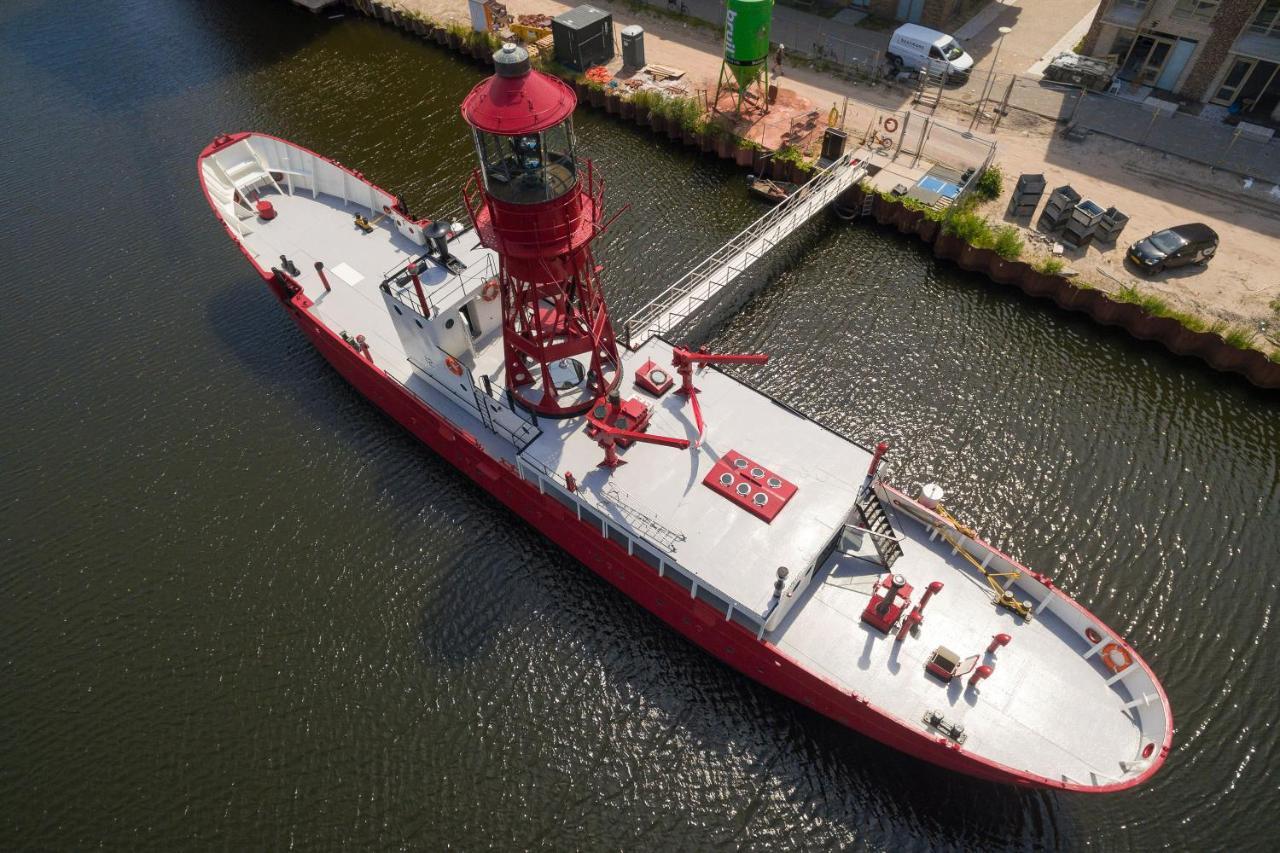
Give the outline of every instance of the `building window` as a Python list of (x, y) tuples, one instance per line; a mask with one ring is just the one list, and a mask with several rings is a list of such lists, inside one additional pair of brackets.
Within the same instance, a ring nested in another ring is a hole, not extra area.
[(1280, 0), (1264, 0), (1257, 12), (1249, 28), (1250, 32), (1274, 38), (1280, 38)]
[(1178, 0), (1174, 9), (1174, 15), (1208, 22), (1212, 20), (1217, 12), (1221, 0)]
[(1148, 0), (1114, 0), (1106, 8), (1104, 20), (1121, 27), (1129, 29), (1136, 28), (1142, 20), (1149, 5)]

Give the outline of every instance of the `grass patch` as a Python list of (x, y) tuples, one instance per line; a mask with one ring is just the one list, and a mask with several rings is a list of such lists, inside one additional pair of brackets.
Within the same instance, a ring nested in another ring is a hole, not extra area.
[(635, 106), (638, 115), (646, 115), (655, 110), (655, 106), (662, 100), (662, 96), (656, 92), (649, 90), (639, 90), (630, 95), (630, 100)]
[(1239, 349), (1250, 349), (1256, 337), (1256, 332), (1248, 327), (1238, 326), (1233, 326), (1222, 335), (1223, 340), (1229, 345)]
[(954, 209), (952, 214), (945, 218), (943, 227), (945, 232), (956, 236), (978, 248), (989, 248), (993, 242), (993, 234), (990, 225), (986, 219), (969, 210)]
[(1114, 297), (1119, 301), (1136, 305), (1154, 316), (1167, 317), (1174, 313), (1166, 301), (1155, 294), (1144, 293), (1130, 285), (1125, 285), (1115, 292)]
[(1270, 360), (1275, 363), (1280, 364), (1280, 347), (1276, 347), (1272, 352), (1269, 357)]
[(1271, 310), (1274, 314), (1280, 315), (1280, 296), (1270, 301), (1269, 306)]
[(1202, 317), (1184, 312), (1175, 312), (1170, 313), (1168, 316), (1193, 332), (1205, 332), (1208, 328), (1208, 322)]
[(813, 165), (806, 158), (803, 152), (797, 147), (790, 145), (785, 145), (775, 152), (773, 159), (778, 162), (793, 164), (803, 171), (808, 172), (813, 169)]
[(1041, 259), (1034, 264), (1034, 268), (1039, 272), (1046, 275), (1058, 275), (1065, 269), (1066, 264), (1063, 259), (1056, 257), (1047, 257)]
[(1017, 260), (1022, 253), (1024, 244), (1019, 231), (1015, 226), (999, 226), (994, 233), (992, 244), (992, 249), (1004, 260)]
[(1001, 195), (1003, 188), (1003, 171), (998, 165), (992, 164), (982, 174), (978, 179), (974, 187), (974, 194), (979, 198), (986, 201), (994, 200)]

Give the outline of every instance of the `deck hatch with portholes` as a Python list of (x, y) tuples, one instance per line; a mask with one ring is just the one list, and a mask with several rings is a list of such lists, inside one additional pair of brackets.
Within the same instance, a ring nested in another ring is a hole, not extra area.
[(734, 450), (728, 450), (702, 481), (705, 485), (766, 523), (771, 522), (798, 490), (794, 484), (757, 462)]

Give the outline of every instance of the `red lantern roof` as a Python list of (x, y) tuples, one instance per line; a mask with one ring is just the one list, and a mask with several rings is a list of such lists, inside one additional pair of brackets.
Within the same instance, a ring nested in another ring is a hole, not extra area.
[(561, 80), (530, 68), (527, 54), (522, 47), (507, 44), (495, 54), (496, 74), (477, 85), (464, 100), (461, 108), (464, 119), (475, 129), (505, 135), (514, 135), (539, 132), (559, 124), (571, 115), (577, 103), (573, 89)]

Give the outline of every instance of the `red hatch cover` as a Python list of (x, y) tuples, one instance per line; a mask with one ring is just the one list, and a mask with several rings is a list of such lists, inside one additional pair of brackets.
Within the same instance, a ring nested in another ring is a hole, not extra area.
[(766, 522), (771, 522), (798, 490), (794, 484), (734, 450), (730, 450), (724, 455), (703, 480), (705, 485)]

